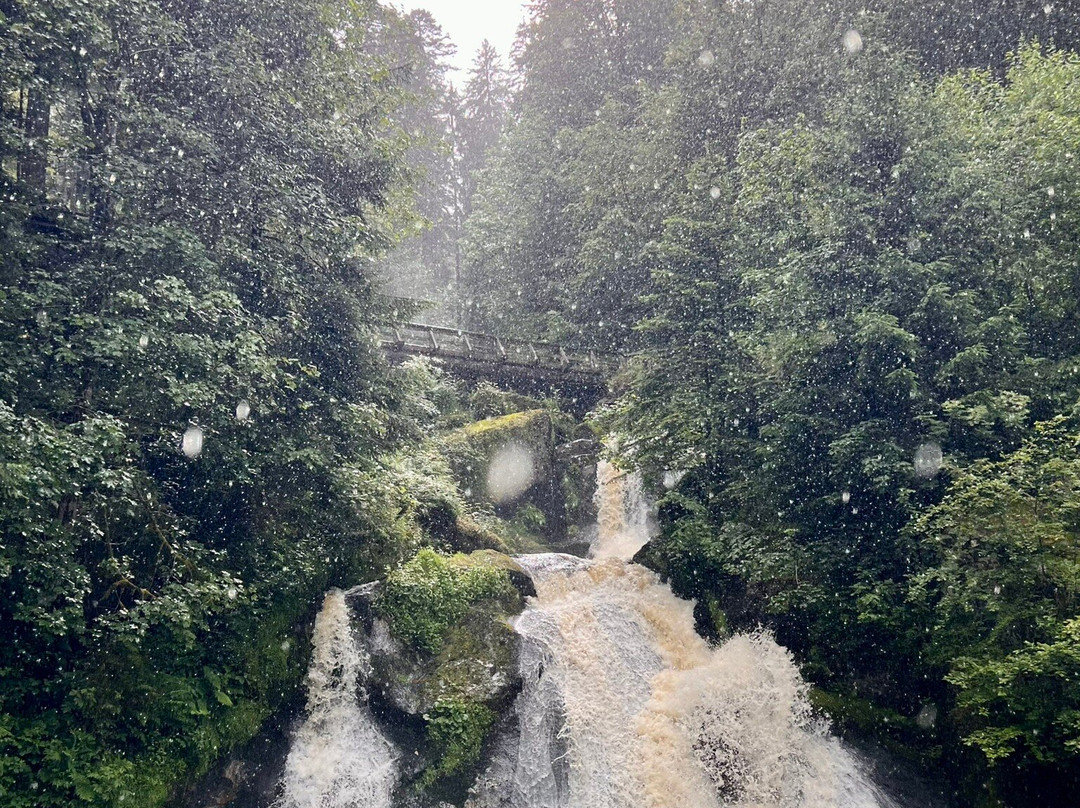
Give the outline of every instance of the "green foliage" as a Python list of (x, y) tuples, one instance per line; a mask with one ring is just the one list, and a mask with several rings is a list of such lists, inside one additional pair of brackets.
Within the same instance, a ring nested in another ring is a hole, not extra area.
[(471, 605), (483, 600), (512, 596), (514, 590), (506, 571), (484, 563), (470, 563), (470, 557), (459, 555), (447, 557), (425, 547), (404, 565), (390, 572), (376, 602), (376, 610), (389, 621), (392, 632), (402, 639), (432, 654), (438, 654), (448, 629), (465, 615)]
[(428, 740), (437, 751), (438, 761), (425, 770), (417, 784), (424, 788), (429, 787), (441, 778), (451, 777), (468, 769), (479, 761), (483, 743), (495, 722), (497, 715), (487, 705), (453, 698), (439, 699), (431, 713), (426, 716)]
[[(947, 739), (961, 736), (999, 762), (995, 790), (1020, 806), (1068, 791), (1078, 758), (1069, 736), (1076, 694), (1064, 625), (1076, 615), (1072, 564), (1051, 512), (1069, 512), (1066, 494), (1036, 496), (1000, 462), (1033, 469), (1072, 457), (1067, 441), (1047, 444), (1044, 460), (1021, 457), (1046, 437), (1034, 425), (1070, 412), (1080, 395), (1077, 168), (1080, 157), (1080, 58), (1074, 52), (1080, 15), (1060, 3), (754, 1), (741, 3), (652, 4), (666, 56), (634, 43), (635, 5), (537, 3), (523, 44), (519, 113), (481, 183), (467, 229), (466, 254), (478, 322), (637, 352), (617, 384), (619, 399), (598, 418), (629, 463), (686, 474), (662, 507), (663, 534), (642, 556), (698, 603), (702, 624), (720, 611), (735, 629), (767, 620), (820, 684), (873, 702), (872, 722), (892, 714), (911, 718), (918, 704), (942, 704), (943, 761), (982, 774), (981, 762)], [(970, 548), (945, 554), (926, 540), (927, 519), (938, 520), (949, 547), (998, 548), (992, 559)], [(1021, 597), (1006, 610), (985, 575), (1011, 578)], [(965, 500), (969, 474), (997, 481), (980, 487), (986, 502)], [(575, 72), (615, 51), (627, 53), (580, 77)], [(860, 32), (859, 47), (842, 46), (851, 29)], [(977, 519), (981, 505), (1008, 508)]]
[(957, 689), (957, 719), (967, 743), (980, 749), (991, 764), (1008, 759), (1045, 763), (1072, 761), (1080, 750), (1080, 728), (1076, 723), (1080, 702), (1080, 555), (1080, 439), (1075, 421), (1061, 418), (1039, 424), (1021, 448), (998, 461), (980, 460), (958, 474), (941, 503), (918, 519), (916, 527), (932, 563), (914, 578), (910, 598), (930, 615), (930, 657), (950, 668), (946, 680)]
[[(410, 530), (375, 458), (428, 429), (443, 397), (411, 367), (392, 380), (372, 340), (373, 323), (389, 312), (374, 292), (369, 260), (388, 242), (403, 141), (386, 123), (401, 98), (388, 34), (396, 15), (372, 2), (306, 0), (283, 7), (272, 2), (119, 0), (98, 3), (25, 1), (3, 4), (0, 119), (0, 455), (0, 626), (9, 639), (0, 652), (0, 802), (16, 805), (161, 805), (181, 784), (254, 735), (261, 723), (295, 693), (305, 670), (305, 641), (295, 633), (327, 585), (356, 583), (396, 558)], [(202, 437), (201, 452), (181, 452), (182, 435)]]

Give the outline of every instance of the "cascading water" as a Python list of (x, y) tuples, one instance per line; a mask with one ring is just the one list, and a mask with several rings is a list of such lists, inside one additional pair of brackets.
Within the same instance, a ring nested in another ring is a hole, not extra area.
[(639, 478), (601, 463), (598, 473), (599, 533), (588, 561), (556, 554), (528, 556), (518, 560), (532, 575), (538, 594), (515, 624), (525, 643), (520, 666), (524, 687), (517, 704), (521, 734), (482, 780), (474, 806), (509, 808), (716, 808), (720, 806), (795, 808), (889, 808), (894, 805), (863, 777), (854, 758), (813, 719), (805, 694), (806, 687), (787, 652), (765, 634), (736, 636), (719, 648), (712, 648), (695, 633), (691, 603), (676, 598), (651, 572), (627, 562), (647, 540), (647, 509)]
[[(806, 698), (806, 688), (788, 652), (764, 632), (733, 637), (717, 649), (695, 633), (692, 603), (679, 599), (651, 572), (628, 561), (648, 540), (648, 509), (639, 477), (601, 463), (598, 469), (598, 534), (587, 559), (560, 554), (536, 554), (517, 559), (532, 577), (538, 594), (514, 623), (522, 641), (518, 666), (523, 686), (514, 706), (515, 728), (503, 731), (466, 805), (475, 808), (895, 808), (896, 803), (880, 793), (862, 773), (858, 761), (814, 719)], [(306, 721), (294, 739), (276, 808), (387, 808), (398, 803), (399, 753), (381, 731), (366, 704), (361, 687), (370, 671), (367, 655), (354, 633), (344, 593), (329, 592), (316, 622)]]
[(397, 779), (395, 750), (379, 729), (363, 699), (360, 684), (367, 668), (367, 657), (353, 634), (351, 617), (344, 593), (334, 589), (327, 594), (315, 624), (313, 640), (313, 657), (308, 675), (307, 719), (294, 739), (286, 763), (281, 796), (275, 804), (276, 808), (387, 808)]

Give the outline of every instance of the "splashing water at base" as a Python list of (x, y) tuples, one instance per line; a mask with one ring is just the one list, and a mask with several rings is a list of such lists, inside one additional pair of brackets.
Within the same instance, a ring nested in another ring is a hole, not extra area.
[(282, 782), (282, 793), (275, 808), (383, 808), (390, 805), (391, 795), (396, 782), (396, 754), (390, 743), (380, 731), (363, 701), (359, 685), (367, 667), (367, 659), (352, 632), (350, 611), (341, 590), (331, 590), (325, 597), (322, 609), (316, 619), (313, 640), (313, 656), (308, 675), (307, 719), (293, 741)]

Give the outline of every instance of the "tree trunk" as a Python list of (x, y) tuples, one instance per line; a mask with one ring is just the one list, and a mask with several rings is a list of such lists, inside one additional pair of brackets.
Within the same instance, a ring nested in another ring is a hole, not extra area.
[(50, 101), (38, 90), (30, 89), (27, 94), (26, 108), (24, 120), (24, 132), (27, 148), (18, 165), (18, 179), (27, 188), (44, 195), (46, 187), (47, 153), (47, 139), (49, 135), (51, 107)]

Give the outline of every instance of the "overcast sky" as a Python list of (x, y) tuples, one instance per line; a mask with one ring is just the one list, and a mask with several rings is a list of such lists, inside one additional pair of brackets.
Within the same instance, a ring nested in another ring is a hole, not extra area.
[(491, 41), (507, 65), (510, 50), (514, 40), (517, 27), (524, 17), (525, 0), (399, 0), (407, 10), (422, 8), (428, 9), (459, 49), (453, 63), (460, 73), (454, 82), (459, 84), (484, 38)]

